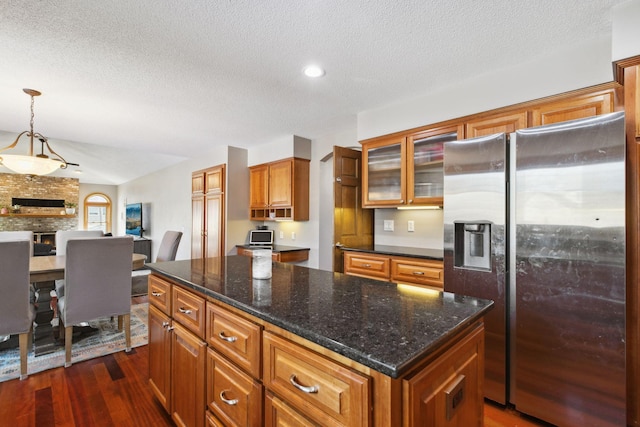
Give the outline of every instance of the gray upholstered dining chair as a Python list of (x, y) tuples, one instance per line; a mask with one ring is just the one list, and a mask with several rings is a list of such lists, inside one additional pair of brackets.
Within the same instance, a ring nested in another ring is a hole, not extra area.
[(161, 242), (156, 258), (156, 262), (160, 262), (171, 261), (175, 260), (176, 255), (179, 244), (183, 233), (176, 231), (166, 231)]
[(33, 256), (33, 244), (34, 240), (32, 231), (2, 231), (0, 234), (0, 241), (7, 241), (26, 240), (30, 242), (30, 250), (29, 252), (30, 256)]
[(65, 266), (65, 294), (58, 300), (59, 324), (60, 337), (65, 343), (65, 367), (71, 366), (71, 353), (73, 326), (85, 322), (102, 317), (118, 316), (118, 326), (123, 325), (127, 352), (131, 347), (130, 324), (131, 298), (131, 276), (133, 245), (133, 240), (130, 236), (121, 237), (72, 239), (67, 242)]
[[(155, 261), (160, 262), (171, 261), (175, 260), (180, 241), (183, 233), (178, 231), (166, 231), (161, 242)], [(146, 284), (148, 281), (149, 269), (145, 270), (132, 271), (132, 289), (139, 289), (146, 288)]]
[(25, 379), (27, 375), (27, 354), (30, 341), (33, 323), (36, 313), (35, 307), (30, 300), (29, 268), (30, 252), (29, 248), (32, 241), (22, 240), (15, 241), (0, 241), (0, 288), (2, 292), (2, 298), (0, 298), (0, 334), (4, 335), (19, 334), (20, 368), (20, 379)]
[[(56, 247), (56, 256), (64, 256), (66, 253), (67, 242), (72, 239), (83, 238), (102, 237), (104, 233), (100, 230), (58, 230), (55, 237)], [(64, 291), (65, 279), (58, 279), (55, 284), (56, 296), (59, 298), (64, 295)]]

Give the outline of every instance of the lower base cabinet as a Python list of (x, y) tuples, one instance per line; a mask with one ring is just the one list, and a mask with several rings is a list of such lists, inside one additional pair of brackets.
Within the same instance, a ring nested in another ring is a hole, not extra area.
[(280, 399), (271, 393), (267, 393), (265, 397), (265, 427), (300, 427), (317, 426), (318, 424), (314, 423), (300, 414)]
[(171, 416), (177, 426), (182, 427), (192, 426), (197, 427), (204, 426), (205, 402), (205, 379), (206, 343), (178, 324), (174, 322), (174, 326), (172, 338), (171, 393), (172, 399)]
[(262, 427), (262, 410), (263, 392), (262, 385), (257, 381), (237, 368), (209, 347), (207, 354), (207, 407), (224, 425), (236, 427)]
[[(484, 327), (482, 320), (470, 325), (431, 354), (424, 357), (400, 378), (391, 378), (223, 303), (206, 301), (206, 316), (200, 317), (200, 305), (187, 297), (205, 298), (200, 294), (153, 275), (149, 285), (154, 287), (154, 294), (150, 294), (149, 321), (150, 386), (177, 426), (216, 427), (254, 426), (281, 427), (309, 426), (406, 427), (425, 425), (432, 427), (482, 427), (483, 421)], [(196, 315), (197, 321), (189, 327), (168, 314), (186, 312)], [(201, 337), (195, 335), (202, 323), (206, 323), (206, 333)], [(169, 292), (176, 297), (168, 301), (164, 298)]]

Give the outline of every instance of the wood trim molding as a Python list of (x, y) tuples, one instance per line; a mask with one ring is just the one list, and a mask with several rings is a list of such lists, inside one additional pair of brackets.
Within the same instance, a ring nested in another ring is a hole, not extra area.
[(640, 65), (640, 55), (634, 57), (628, 58), (618, 61), (612, 63), (613, 70), (614, 80), (621, 85), (624, 85), (625, 75), (624, 69), (630, 67), (637, 66), (635, 65)]

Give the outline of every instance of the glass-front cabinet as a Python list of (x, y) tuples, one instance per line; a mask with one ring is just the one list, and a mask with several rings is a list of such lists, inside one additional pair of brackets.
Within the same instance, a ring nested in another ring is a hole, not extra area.
[(368, 142), (363, 142), (363, 207), (387, 207), (402, 206), (443, 205), (443, 142), (459, 139), (464, 133), (461, 125), (437, 128), (406, 135), (378, 139)]

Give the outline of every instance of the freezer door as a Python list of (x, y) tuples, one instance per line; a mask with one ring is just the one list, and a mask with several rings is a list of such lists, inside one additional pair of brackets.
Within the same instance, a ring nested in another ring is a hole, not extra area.
[(517, 131), (515, 145), (514, 205), (515, 209), (515, 256), (512, 270), (515, 280), (515, 388), (512, 398), (518, 410), (557, 425), (596, 426), (625, 426), (625, 134), (623, 113), (614, 113), (594, 118)]
[(485, 365), (485, 396), (502, 404), (506, 403), (506, 345), (505, 341), (506, 327), (505, 248), (506, 187), (506, 134), (497, 134), (488, 136), (444, 143), (444, 291), (494, 300), (494, 308), (485, 316), (485, 346), (486, 350)]

